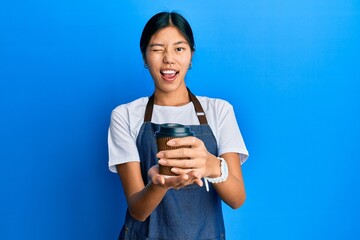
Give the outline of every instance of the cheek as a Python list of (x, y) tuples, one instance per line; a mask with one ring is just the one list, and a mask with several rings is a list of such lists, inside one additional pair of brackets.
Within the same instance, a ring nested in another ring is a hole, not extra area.
[(187, 66), (190, 64), (191, 60), (191, 55), (187, 55), (189, 56), (185, 56), (179, 59), (179, 61), (182, 65)]
[(153, 55), (149, 54), (148, 56), (147, 54), (147, 62), (150, 67), (150, 65), (153, 66), (159, 66), (157, 65), (161, 64), (162, 59), (161, 58), (161, 57), (157, 55)]
[(157, 70), (159, 69), (151, 65), (148, 65), (148, 69), (150, 73), (153, 78), (157, 78), (158, 75), (160, 75), (159, 71)]

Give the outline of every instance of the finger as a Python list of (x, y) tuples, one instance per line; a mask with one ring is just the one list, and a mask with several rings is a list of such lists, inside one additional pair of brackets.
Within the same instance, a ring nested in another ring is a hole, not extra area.
[(153, 175), (151, 178), (151, 182), (155, 185), (161, 186), (164, 187), (165, 185), (165, 178), (162, 176), (158, 174), (157, 175)]
[(160, 159), (182, 159), (180, 160), (186, 159), (199, 160), (208, 158), (208, 151), (207, 153), (206, 149), (192, 148), (180, 148), (178, 149), (168, 150), (164, 151), (160, 151), (156, 156)]
[(192, 184), (196, 184), (200, 186), (201, 188), (203, 185), (203, 183), (201, 179), (201, 175), (197, 170), (193, 170), (189, 171), (189, 169), (186, 174), (189, 176), (189, 180), (185, 181), (184, 183), (180, 184), (182, 187), (188, 185)]
[(196, 180), (195, 178), (195, 183), (201, 187), (203, 186), (203, 181), (201, 179), (197, 178)]
[(183, 174), (178, 177), (176, 176), (174, 176), (166, 178), (167, 184), (166, 182), (167, 187), (175, 189), (179, 189), (189, 185), (196, 184), (201, 187), (202, 187), (203, 184), (200, 176), (198, 172), (194, 171), (193, 171), (189, 174)]
[(186, 146), (195, 147), (199, 147), (203, 145), (203, 142), (199, 139), (193, 136), (189, 136), (187, 137), (179, 138), (175, 138), (168, 141), (167, 144), (169, 146), (177, 147)]
[(171, 168), (171, 171), (176, 174), (178, 175), (182, 174), (186, 174), (190, 177), (188, 178), (197, 178), (201, 179), (202, 177), (202, 173), (201, 169), (190, 169), (174, 168), (175, 167)]
[(164, 177), (160, 175), (159, 174), (159, 169), (158, 165), (155, 165), (149, 169), (148, 174), (149, 177), (154, 184), (163, 186), (165, 182)]
[[(167, 166), (184, 169), (190, 169), (199, 168), (203, 167), (204, 163), (205, 162), (201, 159), (159, 159), (157, 163), (163, 166)], [(188, 173), (186, 172), (180, 172), (183, 173)]]
[(193, 178), (188, 178), (190, 179), (186, 180), (175, 187), (173, 188), (175, 189), (179, 189), (185, 187), (189, 185), (195, 184), (201, 186), (201, 184), (199, 185), (199, 182), (199, 181), (202, 182), (200, 181), (202, 180), (197, 178), (191, 177)]
[(191, 171), (187, 173), (190, 178), (194, 180), (194, 184), (195, 183), (201, 187), (203, 186), (203, 183), (201, 179), (201, 175), (198, 171), (194, 170), (192, 171)]
[(156, 175), (159, 174), (159, 166), (157, 165), (155, 165), (149, 169), (148, 172), (149, 177), (151, 178)]
[(179, 159), (186, 158), (190, 158), (195, 154), (194, 149), (184, 147), (184, 148), (175, 149), (169, 150), (160, 151), (156, 156), (158, 158), (170, 158)]
[(181, 187), (184, 187), (189, 185), (196, 184), (200, 187), (204, 186), (203, 185), (203, 183), (201, 179), (195, 178), (191, 178), (193, 179), (190, 179), (182, 184), (181, 183)]
[(178, 175), (182, 174), (186, 174), (191, 171), (193, 170), (191, 169), (185, 169), (173, 167), (171, 168), (171, 172), (172, 172)]
[(165, 185), (171, 188), (175, 188), (182, 184), (184, 182), (188, 180), (189, 178), (190, 177), (186, 174), (184, 174), (177, 176), (173, 176), (165, 178)]
[(192, 185), (194, 183), (194, 179), (189, 179), (185, 181), (180, 184), (174, 188), (174, 189), (178, 190), (189, 185)]

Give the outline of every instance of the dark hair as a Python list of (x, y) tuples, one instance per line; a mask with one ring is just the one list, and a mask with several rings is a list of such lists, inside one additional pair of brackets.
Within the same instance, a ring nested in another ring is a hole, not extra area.
[(175, 12), (160, 12), (153, 16), (146, 24), (143, 30), (140, 41), (140, 49), (143, 57), (145, 60), (145, 55), (146, 49), (152, 36), (159, 30), (169, 26), (175, 26), (183, 35), (186, 39), (190, 46), (191, 51), (195, 51), (195, 44), (192, 30), (189, 23), (187, 21), (183, 16)]

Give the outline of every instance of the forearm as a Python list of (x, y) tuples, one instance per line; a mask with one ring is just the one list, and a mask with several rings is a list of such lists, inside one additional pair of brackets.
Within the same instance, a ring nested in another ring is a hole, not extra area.
[(145, 221), (147, 217), (151, 214), (161, 201), (166, 193), (167, 189), (165, 187), (157, 186), (150, 181), (142, 190), (129, 196), (127, 200), (128, 202), (128, 206), (129, 212), (131, 216), (139, 221)]
[(223, 201), (232, 208), (235, 209), (239, 208), (244, 202), (246, 198), (246, 195), (244, 186), (243, 182), (236, 177), (231, 174), (230, 173), (227, 179), (227, 180), (221, 183), (213, 183), (213, 185), (218, 194)]
[[(244, 202), (246, 197), (244, 184), (242, 176), (240, 161), (238, 153), (227, 153), (222, 155), (226, 162), (228, 167), (228, 176), (226, 180), (222, 182), (218, 183), (212, 183), (215, 189), (223, 201), (231, 207), (235, 209), (240, 207)], [(212, 162), (217, 164), (211, 164), (211, 171), (212, 175), (208, 177), (214, 178), (218, 177), (222, 174), (220, 167), (220, 163), (219, 159), (212, 155), (211, 158)]]
[(153, 184), (153, 181), (150, 181), (145, 187), (141, 173), (140, 166), (140, 162), (127, 162), (129, 163), (120, 164), (116, 166), (124, 191), (127, 200), (129, 212), (132, 217), (139, 221), (144, 221), (153, 211), (158, 205), (164, 196), (167, 190), (164, 186), (158, 185)]

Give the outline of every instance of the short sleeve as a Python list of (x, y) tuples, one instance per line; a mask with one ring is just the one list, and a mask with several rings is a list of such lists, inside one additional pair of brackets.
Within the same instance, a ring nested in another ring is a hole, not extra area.
[(136, 144), (136, 136), (132, 133), (130, 123), (128, 110), (125, 108), (120, 106), (113, 110), (111, 115), (110, 124), (108, 131), (108, 148), (109, 160), (108, 164), (109, 166), (109, 170), (116, 173), (116, 165), (123, 163), (134, 161), (140, 161)]
[(225, 104), (221, 107), (222, 115), (220, 113), (221, 119), (219, 119), (218, 128), (219, 126), (218, 132), (219, 136), (218, 137), (219, 155), (229, 152), (234, 152), (239, 153), (241, 162), (242, 165), (246, 161), (249, 155), (246, 147), (236, 119), (232, 105), (225, 101), (222, 103)]

